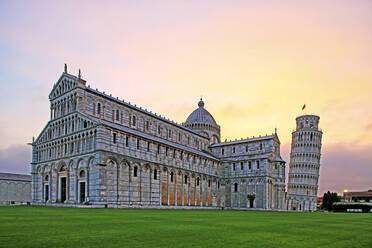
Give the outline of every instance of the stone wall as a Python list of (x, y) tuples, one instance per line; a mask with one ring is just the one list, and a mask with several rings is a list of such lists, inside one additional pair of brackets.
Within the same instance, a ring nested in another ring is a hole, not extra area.
[(31, 182), (22, 181), (8, 180), (4, 180), (0, 179), (0, 204), (2, 205), (17, 204), (26, 204), (27, 202), (31, 202)]

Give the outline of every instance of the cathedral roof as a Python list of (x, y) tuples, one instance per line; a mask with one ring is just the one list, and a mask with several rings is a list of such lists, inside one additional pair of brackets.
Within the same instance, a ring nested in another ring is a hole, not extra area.
[(120, 104), (122, 104), (130, 108), (146, 114), (155, 118), (159, 120), (161, 120), (170, 124), (199, 136), (205, 138), (204, 136), (200, 134), (189, 128), (179, 124), (164, 117), (142, 108), (135, 105), (130, 104), (130, 102), (125, 102), (124, 100), (120, 100), (110, 95), (108, 95), (103, 92), (90, 88), (89, 84), (86, 89), (86, 90), (90, 92), (101, 96), (114, 101)]
[(2, 180), (6, 180), (23, 181), (30, 181), (31, 183), (31, 175), (20, 174), (6, 173), (0, 173), (0, 179)]
[(215, 120), (211, 114), (204, 108), (204, 103), (202, 99), (201, 98), (198, 104), (198, 108), (191, 113), (187, 119), (185, 124), (198, 123), (208, 124), (217, 125), (217, 124)]
[(219, 159), (213, 156), (213, 155), (206, 152), (195, 149), (184, 145), (169, 141), (165, 139), (151, 135), (151, 134), (146, 133), (127, 127), (123, 126), (119, 124), (110, 122), (103, 119), (98, 119), (94, 117), (98, 121), (104, 125), (108, 126), (114, 129), (120, 130), (125, 132), (131, 134), (141, 137), (148, 140), (152, 140), (163, 144), (172, 147), (192, 153), (201, 156), (208, 158), (209, 158), (215, 161), (219, 161)]
[(257, 137), (243, 139), (239, 140), (224, 142), (213, 144), (212, 143), (211, 147), (219, 147), (223, 146), (234, 145), (243, 144), (243, 143), (259, 141), (266, 140), (274, 139), (276, 135), (277, 134), (271, 134), (273, 135), (269, 135)]
[(226, 158), (221, 159), (226, 162), (239, 162), (244, 160), (261, 159), (267, 159), (271, 157), (272, 155), (271, 151), (270, 153), (260, 154), (244, 155), (232, 157)]
[(274, 157), (272, 152), (268, 152), (270, 153), (260, 154), (258, 154), (244, 155), (232, 157), (226, 158), (222, 158), (222, 161), (227, 162), (237, 162), (249, 160), (260, 159), (269, 159), (274, 162), (280, 162), (285, 163), (285, 161), (279, 156), (278, 155)]

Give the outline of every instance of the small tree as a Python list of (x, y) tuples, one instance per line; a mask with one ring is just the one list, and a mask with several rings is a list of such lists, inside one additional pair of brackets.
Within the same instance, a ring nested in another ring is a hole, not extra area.
[(333, 209), (333, 204), (334, 202), (338, 202), (340, 201), (340, 197), (338, 196), (336, 192), (332, 192), (328, 191), (327, 193), (324, 193), (323, 198), (322, 209), (327, 209), (325, 210), (332, 211)]

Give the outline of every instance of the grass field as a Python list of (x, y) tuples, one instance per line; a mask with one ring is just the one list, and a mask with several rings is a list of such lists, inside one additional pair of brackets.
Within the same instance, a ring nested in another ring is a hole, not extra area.
[(182, 210), (151, 210), (129, 209), (88, 209), (33, 207), (0, 207), (0, 247), (148, 247), (276, 247), (365, 247), (372, 247), (372, 214), (318, 213), (297, 213), (246, 211)]

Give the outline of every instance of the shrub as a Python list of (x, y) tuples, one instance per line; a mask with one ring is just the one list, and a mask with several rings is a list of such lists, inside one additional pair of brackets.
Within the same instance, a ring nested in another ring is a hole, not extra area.
[(370, 211), (372, 208), (372, 204), (368, 203), (350, 203), (340, 202), (336, 202), (334, 203), (333, 204), (333, 210), (336, 212), (347, 212), (347, 209), (360, 209), (365, 213), (370, 212)]

